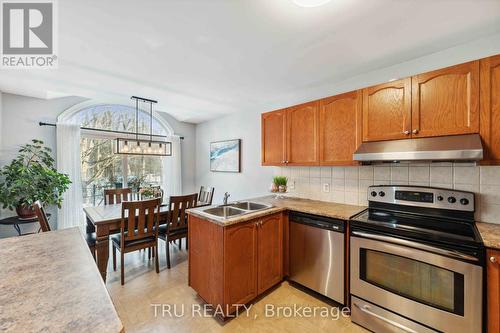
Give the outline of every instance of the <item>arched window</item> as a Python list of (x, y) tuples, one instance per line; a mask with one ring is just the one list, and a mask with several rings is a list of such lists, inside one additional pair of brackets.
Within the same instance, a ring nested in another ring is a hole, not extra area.
[[(81, 137), (81, 175), (84, 206), (103, 204), (103, 190), (107, 188), (120, 188), (129, 187), (135, 190), (148, 185), (158, 186), (162, 185), (164, 172), (161, 156), (125, 155), (115, 154), (115, 140), (120, 134), (105, 132), (82, 130)], [(134, 107), (115, 104), (91, 104), (78, 105), (68, 110), (58, 118), (58, 121), (70, 122), (85, 127), (96, 129), (130, 132), (136, 132), (136, 111)], [(171, 127), (161, 118), (154, 114), (150, 127), (150, 117), (148, 112), (139, 109), (137, 120), (138, 133), (150, 133), (151, 126), (153, 134), (160, 135), (174, 135)]]

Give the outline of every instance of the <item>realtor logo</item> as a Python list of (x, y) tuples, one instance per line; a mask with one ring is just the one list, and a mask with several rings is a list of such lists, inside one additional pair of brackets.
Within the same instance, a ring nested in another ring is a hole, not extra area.
[(55, 26), (54, 1), (40, 1), (32, 0), (31, 2), (11, 1), (2, 1), (2, 68), (55, 68), (57, 64), (57, 57), (55, 54), (55, 40), (54, 36)]

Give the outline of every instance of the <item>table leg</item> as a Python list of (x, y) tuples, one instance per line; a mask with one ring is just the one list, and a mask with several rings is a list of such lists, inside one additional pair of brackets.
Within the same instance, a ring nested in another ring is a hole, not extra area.
[(88, 217), (87, 219), (86, 232), (88, 233), (92, 233), (96, 231), (95, 229), (96, 229), (94, 225)]
[(96, 243), (97, 265), (99, 270), (104, 281), (106, 281), (107, 270), (109, 255), (109, 229), (107, 226), (103, 226), (97, 225), (96, 232), (97, 237), (96, 238)]
[(16, 230), (19, 236), (23, 235), (21, 233), (21, 231), (19, 225), (15, 224), (13, 224), (14, 229)]

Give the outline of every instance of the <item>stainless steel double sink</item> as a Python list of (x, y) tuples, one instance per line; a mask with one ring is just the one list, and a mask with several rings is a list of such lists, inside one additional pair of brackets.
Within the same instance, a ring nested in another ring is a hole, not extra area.
[(215, 207), (208, 208), (200, 211), (206, 214), (219, 219), (226, 219), (235, 217), (266, 209), (271, 208), (272, 205), (265, 204), (248, 201), (242, 201), (219, 206)]

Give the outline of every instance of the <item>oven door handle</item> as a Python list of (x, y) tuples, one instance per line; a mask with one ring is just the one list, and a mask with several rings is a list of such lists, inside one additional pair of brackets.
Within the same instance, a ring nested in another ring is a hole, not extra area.
[(388, 324), (408, 333), (418, 333), (418, 332), (401, 324), (389, 319), (384, 317), (369, 310), (370, 309), (369, 305), (365, 305), (361, 306), (355, 302), (353, 304), (361, 311), (368, 315), (372, 316), (378, 319), (383, 321)]
[(413, 248), (419, 249), (437, 254), (448, 256), (460, 259), (474, 261), (479, 261), (479, 259), (473, 256), (469, 255), (456, 251), (438, 248), (433, 246), (426, 245), (411, 241), (388, 236), (381, 235), (358, 231), (353, 231), (352, 234), (358, 236), (376, 240), (384, 241)]

